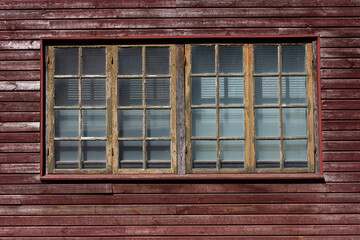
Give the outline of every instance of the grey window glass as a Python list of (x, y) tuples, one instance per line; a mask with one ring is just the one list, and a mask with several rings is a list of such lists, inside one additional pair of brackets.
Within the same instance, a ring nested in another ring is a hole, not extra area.
[(169, 74), (170, 60), (170, 48), (168, 47), (146, 47), (146, 74), (149, 75), (154, 75)]
[(214, 105), (215, 103), (216, 89), (216, 78), (212, 77), (193, 77), (192, 80), (192, 87), (191, 91), (192, 97), (192, 105)]
[(193, 140), (191, 146), (192, 150), (193, 168), (216, 168), (217, 155), (216, 152), (216, 141), (204, 140)]
[(56, 141), (54, 142), (55, 152), (55, 168), (58, 169), (77, 169), (78, 167), (79, 152), (78, 151), (78, 141)]
[(305, 60), (306, 62), (305, 53), (305, 45), (283, 45), (282, 48), (282, 72), (287, 73), (305, 73), (306, 69), (305, 68)]
[(118, 82), (118, 105), (121, 106), (141, 106), (142, 104), (142, 79), (119, 79)]
[(141, 141), (119, 141), (119, 148), (118, 146), (119, 152), (119, 168), (122, 169), (142, 169), (143, 167), (143, 142)]
[(121, 75), (141, 75), (142, 73), (142, 48), (140, 47), (120, 47), (118, 51), (118, 74)]
[[(242, 105), (244, 102), (244, 81), (243, 77), (219, 77), (219, 99), (220, 105)], [(214, 93), (215, 95), (215, 90)]]
[(75, 47), (70, 47), (72, 48), (56, 48), (54, 49), (55, 61), (55, 75), (78, 75), (79, 69), (79, 49)]
[(99, 78), (101, 79), (82, 79), (82, 105), (85, 106), (105, 106), (106, 104), (106, 79), (105, 79)]
[(215, 46), (191, 46), (191, 72), (195, 74), (206, 73), (215, 73)]
[(58, 106), (78, 106), (79, 104), (79, 80), (77, 79), (54, 79), (55, 89), (55, 105)]
[(243, 47), (241, 46), (225, 46), (221, 45), (217, 48), (219, 48), (219, 72), (227, 74), (232, 73), (242, 73), (243, 71)]
[(106, 71), (106, 52), (104, 47), (100, 48), (83, 48), (82, 51), (82, 74), (85, 75), (105, 75)]
[(259, 74), (264, 73), (277, 73), (278, 71), (278, 46), (271, 45), (267, 45), (261, 46), (262, 45), (258, 46), (254, 46), (254, 72)]
[(79, 128), (79, 111), (77, 110), (56, 110), (54, 111), (55, 119), (55, 137), (72, 138), (78, 138), (79, 136), (78, 130)]
[(106, 141), (82, 141), (82, 164), (84, 169), (101, 169), (106, 168)]

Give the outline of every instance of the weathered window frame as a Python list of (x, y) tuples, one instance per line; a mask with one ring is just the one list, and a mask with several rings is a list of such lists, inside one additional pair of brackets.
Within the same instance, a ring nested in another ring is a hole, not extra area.
[[(151, 174), (138, 174), (140, 171), (131, 171), (126, 174), (117, 174), (123, 172), (110, 170), (95, 172), (72, 172), (65, 171), (54, 174), (48, 171), (48, 163), (46, 163), (46, 155), (50, 153), (46, 146), (46, 106), (46, 86), (46, 62), (50, 61), (46, 56), (46, 48), (58, 44), (63, 45), (63, 41), (68, 42), (72, 46), (76, 46), (71, 44), (74, 39), (69, 39), (51, 38), (41, 40), (42, 62), (41, 76), (42, 80), (41, 88), (42, 96), (41, 102), (42, 108), (41, 128), (42, 134), (41, 153), (41, 179), (46, 180), (65, 179), (63, 180), (112, 179), (275, 179), (307, 179), (311, 178), (318, 179), (322, 179), (321, 134), (321, 116), (319, 96), (320, 90), (320, 68), (318, 63), (319, 59), (319, 36), (309, 35), (307, 36), (265, 36), (261, 37), (255, 36), (217, 36), (213, 38), (197, 37), (159, 37), (154, 41), (167, 42), (171, 45), (174, 52), (175, 60), (174, 64), (181, 64), (188, 65), (189, 61), (188, 57), (185, 53), (185, 48), (183, 44), (191, 44), (194, 38), (196, 42), (212, 44), (222, 44), (222, 40), (217, 40), (217, 38), (225, 39), (225, 44), (237, 43), (250, 46), (257, 43), (252, 43), (251, 39), (255, 39), (255, 42), (265, 43), (269, 42), (272, 44), (289, 42), (294, 43), (304, 42), (312, 46), (312, 49), (311, 70), (315, 88), (313, 90), (314, 124), (310, 124), (313, 128), (313, 133), (314, 150), (313, 158), (310, 171), (256, 171), (249, 171), (247, 166), (245, 171), (193, 171), (185, 168), (190, 164), (185, 164), (186, 155), (190, 155), (189, 152), (188, 138), (185, 142), (185, 126), (187, 123), (185, 118), (186, 106), (184, 109), (186, 98), (184, 92), (188, 74), (185, 69), (175, 71), (175, 79), (172, 83), (176, 84), (176, 93), (171, 95), (171, 101), (175, 100), (176, 110), (177, 114), (171, 114), (171, 127), (175, 129), (176, 139), (172, 144), (172, 152), (177, 160), (172, 159), (172, 163), (174, 167), (171, 172), (177, 174), (164, 174), (160, 171), (146, 172)], [(146, 38), (141, 37), (129, 39), (125, 37), (123, 38), (116, 38), (116, 41), (130, 42), (132, 41), (144, 43), (138, 45), (152, 45), (147, 43)], [(117, 154), (115, 149), (107, 147), (107, 154)], [(104, 39), (96, 39), (92, 38), (84, 41), (98, 42), (102, 43)], [(178, 45), (171, 42), (174, 40), (183, 39), (184, 43)], [(245, 81), (252, 76), (244, 73)], [(251, 144), (246, 143), (246, 149), (252, 148)], [(113, 44), (115, 39), (105, 39)], [(251, 151), (247, 151), (246, 156), (251, 155)], [(112, 114), (118, 110), (113, 107)], [(75, 39), (75, 40), (81, 42), (85, 39)], [(111, 94), (116, 90), (116, 88), (112, 88)], [(247, 86), (246, 92), (252, 86)], [(107, 59), (107, 61), (115, 61), (112, 59)], [(111, 84), (117, 84), (117, 77), (116, 81)], [(252, 66), (244, 66), (248, 69)], [(179, 112), (185, 113), (181, 116)], [(249, 131), (245, 128), (247, 135)], [(244, 51), (249, 51), (249, 49), (244, 49)], [(114, 134), (110, 137), (115, 138)], [(103, 46), (109, 46), (107, 43)], [(183, 82), (182, 86), (178, 84)], [(112, 70), (110, 74), (114, 74)], [(294, 174), (301, 172), (301, 174)]]

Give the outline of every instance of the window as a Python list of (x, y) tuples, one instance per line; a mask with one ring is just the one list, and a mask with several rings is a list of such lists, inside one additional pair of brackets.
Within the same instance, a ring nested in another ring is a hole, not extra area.
[(226, 43), (142, 44), (81, 44), (77, 45), (47, 44), (45, 53), (47, 58), (46, 75), (46, 173), (51, 174), (147, 174), (259, 173), (316, 173), (315, 147), (316, 143), (316, 84), (314, 69), (314, 50), (310, 41), (292, 43), (276, 42), (241, 43), (241, 42)]

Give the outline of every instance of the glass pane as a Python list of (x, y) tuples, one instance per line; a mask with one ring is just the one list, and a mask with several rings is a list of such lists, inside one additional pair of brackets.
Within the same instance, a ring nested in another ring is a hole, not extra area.
[(169, 137), (170, 135), (170, 110), (147, 110), (146, 113), (146, 123), (147, 137)]
[[(219, 89), (220, 105), (239, 105), (243, 104), (244, 100), (244, 92), (243, 81), (243, 77), (219, 77)], [(214, 93), (215, 95), (215, 90)]]
[(286, 136), (307, 136), (307, 110), (304, 108), (283, 108), (282, 112), (283, 118), (283, 135)]
[(94, 169), (94, 168), (98, 169), (102, 168), (106, 168), (106, 141), (82, 141), (82, 162), (83, 166), (81, 166), (85, 169)]
[(55, 106), (78, 106), (79, 102), (79, 92), (78, 79), (54, 79), (55, 89)]
[(280, 168), (280, 141), (278, 140), (256, 140), (255, 143), (255, 150), (256, 168)]
[(242, 109), (219, 109), (220, 130), (220, 136), (223, 137), (237, 137), (244, 136), (244, 126), (243, 128), (244, 120), (244, 110)]
[(79, 137), (78, 128), (79, 130), (79, 111), (77, 110), (54, 110), (55, 118), (55, 137), (61, 137), (68, 138), (75, 137), (75, 138)]
[(191, 72), (196, 74), (199, 73), (215, 73), (215, 46), (191, 46)]
[(305, 168), (308, 166), (307, 153), (307, 140), (284, 140), (283, 143), (284, 153), (285, 167), (294, 168)]
[(83, 60), (82, 67), (82, 74), (85, 75), (105, 75), (106, 73), (106, 59), (105, 48), (101, 47), (103, 48), (83, 48), (82, 51), (82, 62)]
[(170, 58), (170, 51), (169, 47), (146, 47), (146, 74), (148, 75), (152, 75), (169, 74)]
[(242, 73), (243, 71), (243, 47), (241, 46), (219, 46), (219, 72), (227, 74), (228, 73)]
[(216, 141), (202, 140), (192, 140), (192, 150), (193, 168), (216, 168), (217, 155), (216, 152)]
[(169, 169), (171, 168), (170, 145), (170, 141), (148, 141), (147, 144), (147, 168), (152, 169), (157, 169), (161, 168), (162, 169), (166, 168)]
[(282, 104), (284, 105), (299, 104), (306, 104), (306, 77), (300, 76), (285, 76), (287, 77), (282, 77)]
[(254, 72), (257, 73), (277, 73), (278, 71), (278, 46), (270, 45), (268, 46), (254, 46)]
[(78, 48), (56, 48), (54, 49), (55, 61), (55, 75), (78, 75), (78, 64), (79, 60), (78, 56), (79, 52)]
[(138, 169), (142, 169), (143, 167), (143, 142), (141, 141), (119, 141), (119, 168), (121, 169), (125, 168), (134, 169), (132, 168)]
[(271, 105), (278, 104), (279, 102), (278, 97), (279, 99), (279, 82), (277, 77), (255, 77), (255, 105)]
[(245, 142), (241, 140), (223, 140), (221, 141), (220, 142), (220, 160), (221, 168), (243, 168), (244, 166), (245, 152)]
[(213, 105), (215, 104), (216, 94), (216, 78), (214, 77), (193, 77), (192, 80), (192, 87), (191, 91), (192, 97), (192, 105)]
[(142, 137), (143, 129), (143, 110), (121, 110), (119, 111), (118, 112), (118, 119), (119, 137)]
[(82, 110), (82, 136), (85, 137), (106, 137), (106, 110)]
[(216, 110), (214, 109), (192, 109), (192, 136), (201, 137), (215, 137), (216, 135)]
[(118, 53), (119, 53), (118, 60), (118, 74), (121, 75), (142, 75), (142, 48), (140, 47), (120, 47)]
[(106, 104), (106, 79), (82, 79), (82, 105), (85, 106), (101, 106), (101, 105), (105, 106)]
[(146, 105), (151, 106), (169, 106), (170, 104), (170, 79), (168, 78), (150, 78), (146, 79)]
[(54, 141), (55, 155), (55, 168), (58, 169), (77, 169), (78, 167), (78, 158), (79, 160), (78, 151), (78, 141)]
[(268, 109), (255, 109), (255, 135), (258, 137), (264, 137), (271, 136), (276, 137), (280, 136), (279, 119), (279, 109), (270, 108)]
[(282, 48), (282, 72), (285, 73), (290, 73), (294, 72), (299, 73), (304, 73), (305, 71), (305, 45), (283, 45)]
[(119, 79), (118, 82), (118, 105), (121, 106), (141, 106), (142, 104), (142, 79)]

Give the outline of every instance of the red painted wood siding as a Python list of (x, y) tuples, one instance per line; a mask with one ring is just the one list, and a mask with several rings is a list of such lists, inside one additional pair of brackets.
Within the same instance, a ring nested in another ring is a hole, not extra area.
[[(215, 1), (195, 0), (118, 0), (38, 1), (5, 0), (0, 2), (0, 239), (22, 239), (19, 237), (32, 237), (38, 239), (73, 237), (77, 239), (89, 239), (103, 237), (123, 238), (170, 239), (174, 238), (201, 239), (297, 239), (300, 235), (305, 239), (360, 239), (360, 12), (360, 0), (281, 0), (277, 1), (263, 0), (219, 0)], [(131, 36), (242, 35), (303, 35), (307, 34), (320, 35), (323, 138), (323, 158), (324, 182), (312, 181), (221, 181), (123, 182), (119, 181), (97, 182), (40, 182), (40, 37), (106, 37)]]

